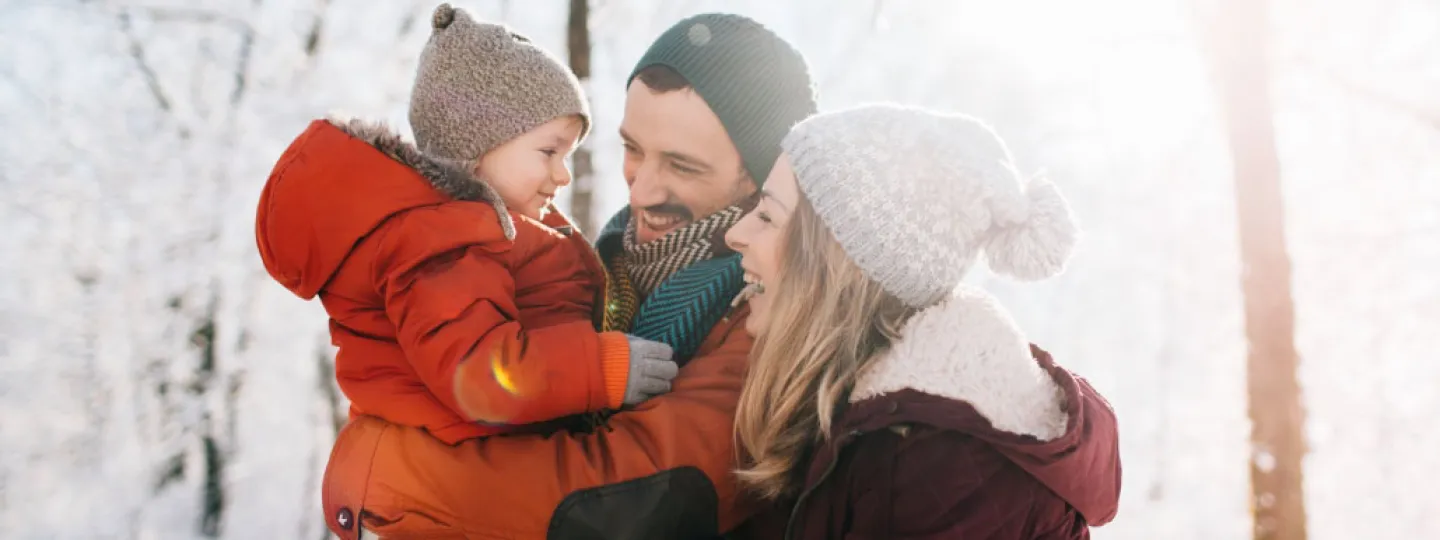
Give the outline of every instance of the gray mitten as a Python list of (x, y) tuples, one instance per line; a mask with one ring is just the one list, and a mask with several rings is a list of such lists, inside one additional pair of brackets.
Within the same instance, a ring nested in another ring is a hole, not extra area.
[(678, 373), (678, 367), (673, 360), (673, 349), (668, 345), (632, 336), (627, 336), (630, 351), (629, 356), (630, 363), (629, 372), (623, 403), (627, 405), (634, 405), (671, 390), (671, 381)]

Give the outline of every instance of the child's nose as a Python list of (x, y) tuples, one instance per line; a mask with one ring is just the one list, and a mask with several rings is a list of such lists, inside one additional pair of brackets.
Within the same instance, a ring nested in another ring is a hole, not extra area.
[(567, 187), (573, 180), (571, 171), (565, 166), (561, 166), (555, 175), (553, 175), (553, 182), (559, 187)]

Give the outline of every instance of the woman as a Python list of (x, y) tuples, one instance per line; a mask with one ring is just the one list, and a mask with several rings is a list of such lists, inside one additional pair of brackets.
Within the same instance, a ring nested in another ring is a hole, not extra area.
[(744, 455), (739, 477), (753, 492), (775, 503), (775, 511), (752, 522), (746, 533), (758, 538), (1088, 539), (1088, 526), (1106, 524), (1116, 514), (1120, 474), (1114, 413), (1087, 383), (1054, 364), (1047, 353), (1029, 345), (1004, 310), (982, 291), (961, 287), (962, 278), (982, 252), (994, 271), (1024, 279), (1040, 279), (1060, 272), (1076, 237), (1065, 201), (1053, 185), (1039, 180), (1022, 187), (1003, 143), (989, 128), (970, 118), (892, 106), (874, 105), (813, 117), (794, 128), (753, 212), (728, 233), (727, 242), (743, 255), (751, 313), (745, 329), (758, 338), (737, 414), (736, 433)]

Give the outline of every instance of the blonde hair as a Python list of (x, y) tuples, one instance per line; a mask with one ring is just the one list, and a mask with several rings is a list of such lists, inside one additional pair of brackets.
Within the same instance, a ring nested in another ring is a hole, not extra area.
[(775, 294), (767, 326), (758, 336), (737, 409), (735, 433), (743, 464), (736, 472), (741, 484), (768, 500), (793, 495), (805, 478), (802, 461), (814, 445), (829, 438), (835, 415), (848, 396), (858, 373), (893, 341), (915, 310), (885, 291), (854, 264), (803, 196), (789, 219), (781, 251), (779, 283), (769, 284), (769, 294)]

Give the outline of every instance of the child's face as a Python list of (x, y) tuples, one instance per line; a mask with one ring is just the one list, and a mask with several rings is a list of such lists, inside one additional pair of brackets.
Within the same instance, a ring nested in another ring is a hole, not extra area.
[(583, 123), (578, 117), (570, 116), (555, 119), (523, 134), (499, 146), (481, 158), (476, 171), (481, 178), (489, 182), (500, 195), (510, 210), (538, 220), (552, 201), (558, 189), (570, 184), (572, 177), (565, 160), (577, 145)]

